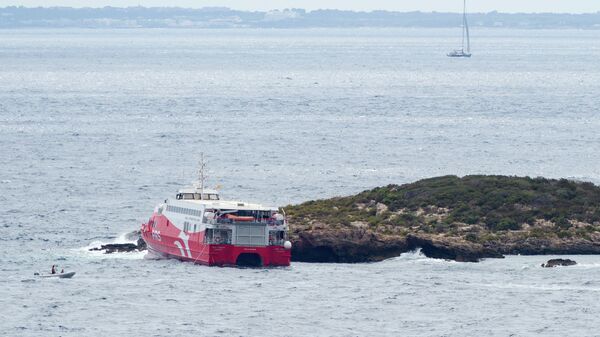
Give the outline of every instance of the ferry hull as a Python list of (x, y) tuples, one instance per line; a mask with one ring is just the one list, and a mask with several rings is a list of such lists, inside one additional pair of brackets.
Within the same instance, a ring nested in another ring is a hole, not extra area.
[(290, 253), (282, 247), (260, 247), (256, 248), (248, 247), (240, 247), (229, 245), (208, 245), (213, 248), (213, 252), (199, 256), (194, 258), (181, 256), (179, 253), (175, 252), (168, 253), (157, 249), (147, 242), (149, 250), (153, 253), (166, 258), (176, 259), (181, 261), (192, 262), (198, 264), (210, 266), (234, 266), (238, 265), (238, 258), (243, 254), (255, 254), (260, 256), (261, 266), (268, 267), (289, 266), (291, 257)]
[(211, 266), (233, 266), (238, 265), (267, 266), (289, 266), (291, 258), (290, 250), (286, 249), (282, 246), (242, 246), (227, 244), (204, 244), (204, 232), (192, 233), (183, 232), (171, 224), (166, 217), (154, 213), (150, 223), (142, 225), (141, 231), (142, 237), (148, 246), (149, 250), (156, 254), (166, 257)]

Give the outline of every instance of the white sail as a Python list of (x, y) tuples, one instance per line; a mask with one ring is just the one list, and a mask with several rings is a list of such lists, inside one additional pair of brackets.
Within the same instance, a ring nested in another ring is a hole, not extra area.
[(463, 8), (462, 29), (462, 33), (461, 50), (454, 50), (446, 55), (452, 57), (471, 57), (470, 46), (470, 40), (469, 29), (466, 14), (466, 0), (463, 0)]
[[(464, 0), (463, 9), (463, 35), (466, 35), (466, 47), (467, 53), (471, 54), (470, 53), (470, 41), (469, 30), (466, 13), (466, 0)], [(464, 49), (464, 36), (463, 38), (463, 51)]]

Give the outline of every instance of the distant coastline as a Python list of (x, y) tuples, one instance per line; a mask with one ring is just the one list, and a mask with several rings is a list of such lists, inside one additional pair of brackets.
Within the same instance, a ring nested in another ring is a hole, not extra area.
[[(266, 11), (243, 11), (220, 7), (211, 7), (196, 9), (169, 7), (133, 7), (121, 8), (113, 7), (91, 8), (49, 7), (32, 8), (11, 6), (0, 8), (0, 28), (189, 28), (348, 28), (371, 27), (414, 27), (433, 28), (458, 27), (461, 21), (461, 13), (421, 12), (404, 12), (382, 11), (361, 12), (337, 10), (322, 10), (308, 11), (301, 9), (293, 9)], [(600, 12), (583, 14), (538, 13), (510, 13), (491, 12), (487, 13), (470, 13), (468, 16), (471, 27), (496, 27), (530, 29), (562, 29), (566, 28), (585, 29), (600, 29)]]

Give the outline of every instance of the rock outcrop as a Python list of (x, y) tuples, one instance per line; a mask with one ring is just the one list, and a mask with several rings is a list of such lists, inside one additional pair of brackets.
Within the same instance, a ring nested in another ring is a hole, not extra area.
[(540, 265), (543, 267), (547, 268), (551, 268), (559, 266), (568, 266), (577, 265), (576, 261), (575, 261), (568, 259), (551, 259), (547, 263)]
[(324, 230), (304, 231), (297, 233), (294, 237), (292, 244), (292, 261), (315, 262), (329, 262), (342, 263), (365, 262), (373, 262), (397, 256), (404, 252), (411, 250), (404, 238), (388, 237), (381, 236), (363, 229), (351, 228), (337, 231)]
[(111, 244), (101, 245), (101, 247), (97, 248), (92, 248), (88, 250), (93, 251), (103, 251), (107, 254), (109, 254), (117, 252), (126, 252), (141, 251), (138, 248), (137, 244), (131, 243), (124, 243), (122, 244)]
[(404, 185), (390, 185), (365, 191), (353, 196), (310, 201), (297, 205), (285, 206), (291, 228), (290, 239), (293, 243), (292, 260), (310, 262), (377, 262), (418, 248), (428, 257), (468, 262), (474, 262), (484, 258), (496, 258), (511, 254), (533, 255), (550, 254), (600, 254), (600, 196), (600, 187), (587, 182), (523, 177), (489, 176), (443, 176)]
[(460, 262), (477, 262), (484, 258), (503, 258), (503, 255), (499, 253), (495, 250), (476, 243), (448, 238), (430, 238), (413, 235), (407, 235), (407, 244), (413, 249), (420, 249), (423, 254), (428, 257), (441, 259), (454, 260)]
[(125, 238), (132, 241), (136, 241), (136, 243), (120, 243), (106, 244), (99, 247), (88, 249), (91, 251), (103, 251), (107, 254), (118, 252), (130, 252), (143, 251), (147, 249), (146, 243), (141, 237), (141, 233), (138, 229), (137, 231), (133, 231), (125, 235)]
[(299, 232), (293, 241), (292, 260), (300, 262), (324, 262), (347, 263), (374, 262), (398, 256), (403, 253), (419, 250), (427, 257), (467, 262), (477, 262), (484, 258), (503, 258), (502, 254), (490, 248), (478, 244), (439, 237), (434, 237), (410, 235), (404, 237), (396, 236), (383, 236), (376, 233), (358, 230)]

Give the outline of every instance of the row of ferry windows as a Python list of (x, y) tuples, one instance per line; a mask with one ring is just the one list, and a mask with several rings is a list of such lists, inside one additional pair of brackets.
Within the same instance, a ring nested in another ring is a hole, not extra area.
[(202, 211), (181, 207), (174, 206), (168, 205), (167, 207), (167, 211), (179, 213), (187, 215), (195, 216), (199, 217), (202, 215)]
[(176, 195), (176, 199), (191, 200), (219, 200), (219, 196), (218, 194), (206, 193), (201, 193), (203, 194), (197, 193), (180, 193)]

